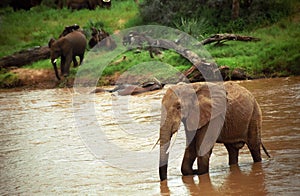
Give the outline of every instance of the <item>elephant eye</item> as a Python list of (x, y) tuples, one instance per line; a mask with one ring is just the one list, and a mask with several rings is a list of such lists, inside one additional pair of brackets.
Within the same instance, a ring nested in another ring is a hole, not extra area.
[(181, 105), (178, 101), (175, 106), (177, 110), (180, 110), (181, 109)]

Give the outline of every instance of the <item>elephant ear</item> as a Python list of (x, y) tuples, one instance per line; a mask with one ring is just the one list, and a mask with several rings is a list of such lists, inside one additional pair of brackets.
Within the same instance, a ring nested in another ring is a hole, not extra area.
[[(193, 83), (194, 92), (197, 96), (191, 95), (189, 97), (197, 97), (192, 99), (192, 101), (188, 101), (187, 113), (186, 118), (186, 126), (189, 131), (197, 130), (208, 124), (212, 120), (220, 116), (225, 117), (226, 109), (226, 92), (223, 86), (218, 84), (208, 83)], [(189, 100), (191, 99), (186, 99)]]
[(51, 38), (48, 43), (48, 47), (51, 48), (51, 47), (56, 40), (53, 38)]
[(209, 98), (209, 90), (207, 87), (208, 86), (192, 84), (193, 90), (189, 92), (190, 93), (183, 95), (187, 97), (182, 99), (182, 105), (184, 105), (186, 124), (185, 126), (188, 131), (195, 131), (203, 126), (209, 121), (211, 114), (211, 110), (212, 106), (211, 101)]

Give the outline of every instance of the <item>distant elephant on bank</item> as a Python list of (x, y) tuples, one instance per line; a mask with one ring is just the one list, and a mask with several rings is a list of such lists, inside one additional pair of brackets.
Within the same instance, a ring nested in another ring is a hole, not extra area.
[(67, 8), (74, 10), (87, 9), (94, 10), (98, 4), (99, 6), (100, 4), (98, 0), (67, 0), (66, 5), (67, 3)]
[(109, 35), (109, 33), (102, 29), (97, 29), (93, 27), (91, 28), (92, 32), (92, 36), (89, 41), (88, 44), (90, 48), (94, 48), (92, 47), (99, 48), (104, 48), (108, 50), (112, 50), (116, 48), (117, 46), (115, 42)]
[(62, 9), (63, 7), (64, 6), (68, 6), (66, 7), (73, 10), (88, 9), (93, 10), (98, 6), (108, 8), (112, 7), (111, 6), (111, 0), (55, 0), (55, 4), (57, 5), (57, 8)]
[(82, 29), (80, 29), (80, 26), (76, 24), (73, 25), (69, 26), (66, 26), (63, 31), (60, 35), (59, 38), (60, 38), (67, 35), (68, 34), (74, 31), (82, 31), (80, 32), (84, 33)]
[(100, 7), (106, 8), (110, 8), (111, 6), (111, 0), (99, 0), (99, 3)]
[(76, 56), (79, 56), (80, 60), (80, 64), (81, 64), (83, 60), (87, 42), (85, 35), (79, 31), (74, 31), (62, 37), (57, 40), (53, 39), (53, 38), (50, 40), (48, 45), (50, 49), (50, 57), (54, 68), (55, 74), (58, 80), (60, 80), (60, 78), (57, 70), (56, 59), (60, 57), (61, 57), (61, 75), (66, 77), (69, 73), (70, 65), (73, 59), (74, 65), (75, 66), (77, 66)]
[(14, 11), (16, 11), (22, 9), (26, 10), (30, 10), (30, 8), (41, 4), (42, 0), (11, 0), (9, 4), (9, 5), (13, 7)]
[[(225, 82), (223, 88), (221, 85), (212, 83), (200, 83), (177, 85), (168, 89), (162, 101), (162, 109), (160, 131), (160, 156), (159, 173), (161, 181), (167, 179), (168, 153), (172, 135), (177, 132), (182, 121), (185, 129), (187, 145), (182, 163), (181, 169), (182, 175), (204, 174), (209, 172), (209, 161), (213, 146), (215, 142), (224, 144), (227, 149), (229, 156), (229, 165), (237, 164), (239, 151), (246, 143), (251, 153), (254, 162), (261, 162), (261, 156), (260, 147), (262, 146), (266, 154), (269, 156), (261, 141), (261, 132), (262, 114), (259, 106), (253, 95), (245, 88), (232, 82)], [(198, 170), (193, 170), (192, 166), (197, 157)]]

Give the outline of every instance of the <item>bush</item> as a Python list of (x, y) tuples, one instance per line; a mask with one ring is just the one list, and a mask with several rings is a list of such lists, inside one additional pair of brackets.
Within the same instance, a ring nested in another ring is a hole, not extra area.
[[(267, 1), (263, 0), (240, 1), (240, 5), (239, 18), (235, 20), (231, 19), (232, 0), (220, 0), (216, 1), (208, 0), (192, 0), (188, 1), (166, 0), (145, 0), (140, 6), (140, 13), (142, 18), (145, 23), (156, 23), (179, 28), (193, 35), (206, 33), (211, 34), (211, 33), (234, 32), (246, 30), (252, 30), (252, 29), (277, 22), (281, 18), (290, 14), (292, 10), (292, 6), (295, 0), (271, 0)], [(204, 23), (205, 31), (202, 27)]]

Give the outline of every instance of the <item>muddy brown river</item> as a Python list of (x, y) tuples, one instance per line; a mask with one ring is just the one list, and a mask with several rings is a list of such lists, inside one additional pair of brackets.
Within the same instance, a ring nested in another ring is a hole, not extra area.
[(268, 158), (262, 151), (263, 162), (253, 164), (252, 159), (246, 146), (240, 151), (239, 166), (227, 166), (228, 158), (225, 147), (219, 143), (215, 145), (210, 162), (210, 175), (181, 177), (180, 167), (185, 143), (184, 133), (182, 126), (172, 150), (169, 164), (168, 181), (160, 183), (158, 173), (158, 146), (152, 149), (158, 138), (160, 114), (160, 103), (165, 90), (134, 96), (121, 97), (107, 93), (92, 95), (88, 98), (80, 97), (71, 89), (60, 89), (6, 92), (0, 92), (0, 195), (123, 195), (275, 195), (300, 195), (300, 77), (288, 77), (290, 78), (267, 79), (239, 82), (255, 95), (263, 112), (263, 123), (262, 140), (272, 157)]

